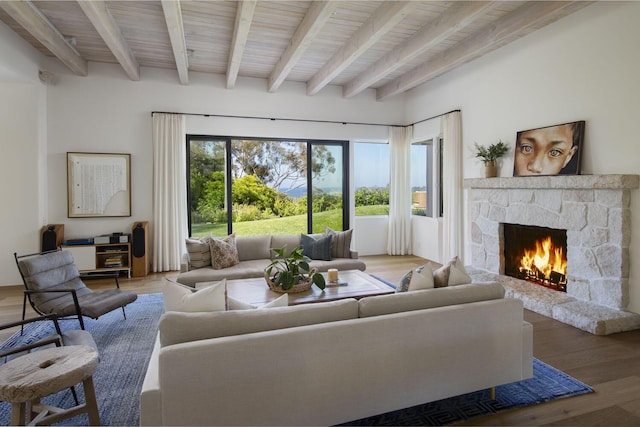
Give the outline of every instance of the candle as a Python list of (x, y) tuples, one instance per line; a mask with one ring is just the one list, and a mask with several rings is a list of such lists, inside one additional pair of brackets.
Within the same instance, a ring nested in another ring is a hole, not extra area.
[(328, 279), (330, 282), (334, 282), (338, 280), (338, 270), (336, 269), (328, 269)]

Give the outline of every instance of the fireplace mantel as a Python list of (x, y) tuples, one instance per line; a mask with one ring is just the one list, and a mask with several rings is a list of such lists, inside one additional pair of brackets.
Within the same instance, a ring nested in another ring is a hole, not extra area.
[[(607, 175), (588, 175), (481, 178), (465, 179), (464, 184), (469, 192), (469, 206), (472, 268), (493, 275), (507, 288), (507, 296), (522, 298), (527, 308), (596, 334), (605, 334), (640, 328), (640, 315), (625, 311), (629, 298), (629, 250), (631, 231), (631, 191), (640, 187), (640, 175), (611, 174)], [(567, 294), (545, 289), (537, 285), (504, 276), (503, 227), (504, 223), (536, 226), (567, 230)]]
[(464, 185), (467, 188), (490, 189), (634, 189), (640, 187), (640, 175), (606, 174), (608, 175), (573, 175), (541, 176), (506, 177), (490, 178), (480, 178), (464, 179)]

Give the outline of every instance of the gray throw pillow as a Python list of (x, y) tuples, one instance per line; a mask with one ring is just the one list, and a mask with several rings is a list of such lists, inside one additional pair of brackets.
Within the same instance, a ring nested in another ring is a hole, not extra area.
[(331, 256), (337, 258), (351, 258), (351, 252), (350, 248), (352, 235), (353, 230), (351, 229), (341, 232), (335, 231), (328, 227), (325, 227), (325, 235), (331, 236), (331, 244), (332, 248), (331, 252)]
[(303, 255), (307, 256), (313, 260), (320, 260), (331, 261), (331, 243), (332, 237), (331, 235), (321, 236), (316, 239), (310, 235), (301, 234), (301, 244), (303, 251)]

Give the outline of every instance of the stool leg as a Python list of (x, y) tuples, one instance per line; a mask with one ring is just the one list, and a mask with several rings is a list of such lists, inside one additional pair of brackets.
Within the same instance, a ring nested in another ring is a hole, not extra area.
[(90, 425), (95, 426), (100, 426), (100, 419), (92, 377), (91, 376), (83, 381), (83, 386), (85, 397), (85, 404), (87, 408), (87, 412), (89, 419)]
[(11, 420), (11, 425), (25, 425), (26, 402), (22, 402), (18, 403), (12, 403)]

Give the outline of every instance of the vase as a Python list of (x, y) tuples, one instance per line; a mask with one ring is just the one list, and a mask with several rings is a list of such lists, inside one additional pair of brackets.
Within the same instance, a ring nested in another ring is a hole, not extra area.
[(497, 177), (497, 163), (494, 159), (489, 161), (485, 161), (484, 163), (485, 167), (485, 178), (490, 178)]

